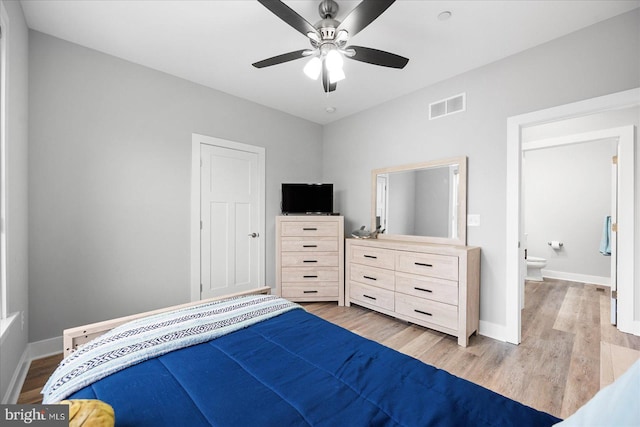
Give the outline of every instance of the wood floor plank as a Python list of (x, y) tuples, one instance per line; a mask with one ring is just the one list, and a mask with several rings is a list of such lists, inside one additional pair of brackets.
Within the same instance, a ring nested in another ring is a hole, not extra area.
[(615, 378), (613, 368), (613, 364), (611, 356), (611, 344), (603, 341), (601, 342), (600, 365), (600, 388), (602, 388), (609, 384), (613, 382)]
[(610, 348), (611, 350), (611, 361), (613, 369), (613, 373), (614, 379), (618, 378), (626, 372), (632, 364), (640, 358), (640, 351), (616, 345), (617, 344), (611, 344)]
[(40, 392), (47, 380), (62, 360), (62, 353), (39, 359), (33, 360), (30, 365), (27, 375), (22, 387), (17, 403), (22, 404), (36, 404), (42, 402), (42, 396)]
[[(394, 343), (390, 342), (388, 346), (424, 362), (432, 364), (427, 358), (433, 348), (437, 346), (443, 340), (443, 336), (433, 331), (430, 331), (434, 333), (424, 333), (424, 329), (422, 333), (412, 340), (402, 345), (395, 345)], [(413, 327), (420, 329), (417, 325)]]
[(568, 376), (572, 380), (567, 382), (562, 403), (562, 408), (560, 413), (560, 417), (565, 418), (571, 415), (587, 401), (593, 397), (600, 388), (600, 373), (599, 362), (588, 357), (574, 353), (571, 357), (571, 362), (569, 368)]
[(410, 349), (413, 344), (412, 343), (418, 339), (424, 333), (423, 329), (413, 325), (407, 325), (404, 329), (400, 331), (396, 334), (384, 340), (380, 341), (383, 344), (392, 348)]

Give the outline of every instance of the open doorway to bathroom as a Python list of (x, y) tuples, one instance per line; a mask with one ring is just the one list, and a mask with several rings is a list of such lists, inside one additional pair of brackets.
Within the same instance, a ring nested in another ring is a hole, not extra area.
[[(525, 238), (524, 243), (527, 262), (527, 281), (542, 281), (543, 277), (577, 282), (611, 286), (611, 276), (616, 266), (611, 264), (615, 257), (615, 245), (611, 246), (610, 224), (617, 204), (615, 187), (616, 183), (612, 174), (612, 160), (617, 154), (618, 138), (597, 139), (599, 133), (590, 132), (547, 139), (530, 139), (541, 132), (538, 126), (526, 129), (523, 136), (522, 185), (522, 210)], [(569, 128), (572, 124), (564, 121), (564, 127)]]
[[(524, 129), (522, 139), (521, 200), (524, 235), (525, 279), (521, 294), (522, 320), (522, 340), (533, 334), (541, 312), (553, 321), (553, 330), (574, 335), (576, 340), (586, 342), (586, 337), (599, 336), (601, 323), (606, 323), (615, 309), (611, 310), (609, 300), (612, 276), (615, 271), (616, 244), (611, 245), (610, 225), (617, 206), (617, 177), (612, 172), (612, 159), (618, 154), (618, 137), (600, 138), (601, 131), (567, 135), (569, 131), (582, 127), (574, 121), (567, 120), (553, 124), (553, 130), (547, 124)], [(582, 346), (582, 356), (598, 359), (600, 350), (597, 346)], [(605, 133), (615, 134), (614, 130)]]
[[(534, 280), (542, 280), (540, 276), (572, 282), (604, 286), (610, 298), (610, 318), (612, 324), (617, 324), (617, 313), (634, 316), (633, 293), (624, 297), (618, 311), (618, 269), (622, 269), (624, 286), (634, 279), (633, 265), (629, 273), (625, 256), (630, 252), (624, 246), (618, 247), (618, 233), (612, 231), (618, 222), (618, 207), (622, 206), (620, 217), (631, 216), (631, 224), (625, 219), (632, 236), (621, 236), (633, 243), (633, 205), (628, 209), (623, 207), (627, 199), (634, 200), (634, 176), (635, 162), (631, 161), (631, 170), (624, 175), (619, 175), (618, 155), (623, 148), (634, 144), (624, 141), (625, 135), (634, 135), (634, 126), (639, 125), (640, 107), (634, 107), (609, 111), (527, 127), (522, 130), (521, 197), (521, 223), (523, 234), (524, 253), (527, 260), (523, 261), (522, 272)], [(622, 250), (623, 262), (618, 263), (618, 250)], [(620, 329), (628, 328), (623, 318)], [(521, 289), (522, 299), (524, 295), (524, 285)], [(521, 299), (521, 307), (525, 307), (525, 302)]]
[[(637, 128), (639, 120), (638, 108), (640, 104), (640, 88), (634, 89), (511, 117), (507, 121), (507, 214), (506, 223), (507, 265), (506, 278), (508, 283), (505, 301), (506, 316), (505, 337), (508, 342), (517, 343), (521, 342), (521, 317), (520, 292), (523, 287), (526, 268), (524, 260), (524, 220), (521, 207), (521, 194), (522, 136), (527, 128), (548, 124), (548, 130), (557, 129), (565, 125), (567, 121), (582, 122), (584, 128), (571, 133), (595, 131), (613, 127), (621, 128), (619, 147), (618, 176), (625, 179), (618, 179), (618, 209), (619, 231), (616, 235), (618, 247), (617, 273), (618, 277), (616, 283), (619, 294), (624, 292), (627, 296), (618, 307), (618, 324), (621, 331), (624, 323), (632, 334), (640, 335), (640, 293), (635, 285), (640, 282), (640, 269), (635, 268), (636, 243), (640, 229), (636, 227), (638, 207), (636, 191), (635, 169), (640, 153), (636, 150)], [(625, 111), (627, 115), (622, 121), (605, 123), (610, 113), (615, 113)], [(621, 228), (623, 221), (626, 227)], [(545, 138), (553, 138), (552, 134)]]

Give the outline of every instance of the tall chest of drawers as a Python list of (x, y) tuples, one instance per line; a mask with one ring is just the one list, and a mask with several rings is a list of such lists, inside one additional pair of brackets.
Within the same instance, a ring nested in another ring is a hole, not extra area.
[(478, 331), (479, 314), (480, 248), (476, 247), (427, 244), (381, 239), (346, 239), (346, 275), (345, 305), (356, 304), (400, 319), (456, 336), (460, 345), (466, 347), (472, 334)]
[(287, 215), (276, 217), (276, 293), (287, 299), (300, 302), (323, 301), (337, 301), (339, 305), (344, 305), (344, 220), (342, 216)]

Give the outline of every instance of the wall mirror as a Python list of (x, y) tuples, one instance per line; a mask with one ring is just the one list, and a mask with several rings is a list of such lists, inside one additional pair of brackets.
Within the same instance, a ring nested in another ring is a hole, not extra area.
[(459, 157), (372, 170), (372, 231), (379, 227), (385, 230), (378, 238), (449, 244), (466, 245), (466, 203), (467, 157)]

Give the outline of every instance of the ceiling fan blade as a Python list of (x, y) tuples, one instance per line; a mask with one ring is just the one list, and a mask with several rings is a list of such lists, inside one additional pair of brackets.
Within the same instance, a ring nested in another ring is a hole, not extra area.
[(291, 8), (279, 0), (258, 0), (260, 3), (285, 22), (304, 35), (308, 37), (308, 33), (312, 33), (317, 34), (317, 29)]
[(257, 68), (262, 68), (302, 58), (307, 56), (306, 53), (310, 50), (306, 49), (295, 51), (279, 55), (260, 61), (253, 63), (252, 65)]
[(341, 23), (338, 28), (341, 29), (345, 29), (349, 32), (349, 36), (352, 37), (366, 27), (383, 13), (388, 8), (396, 1), (394, 0), (364, 0), (355, 7)]
[(322, 80), (323, 86), (325, 93), (331, 92), (336, 90), (337, 86), (337, 83), (331, 83), (329, 79), (329, 74), (328, 69), (324, 61), (323, 60), (322, 73)]
[(401, 69), (408, 63), (409, 59), (392, 53), (371, 48), (356, 46), (349, 46), (344, 49), (347, 50), (353, 50), (356, 54), (346, 56), (351, 59), (376, 65)]

